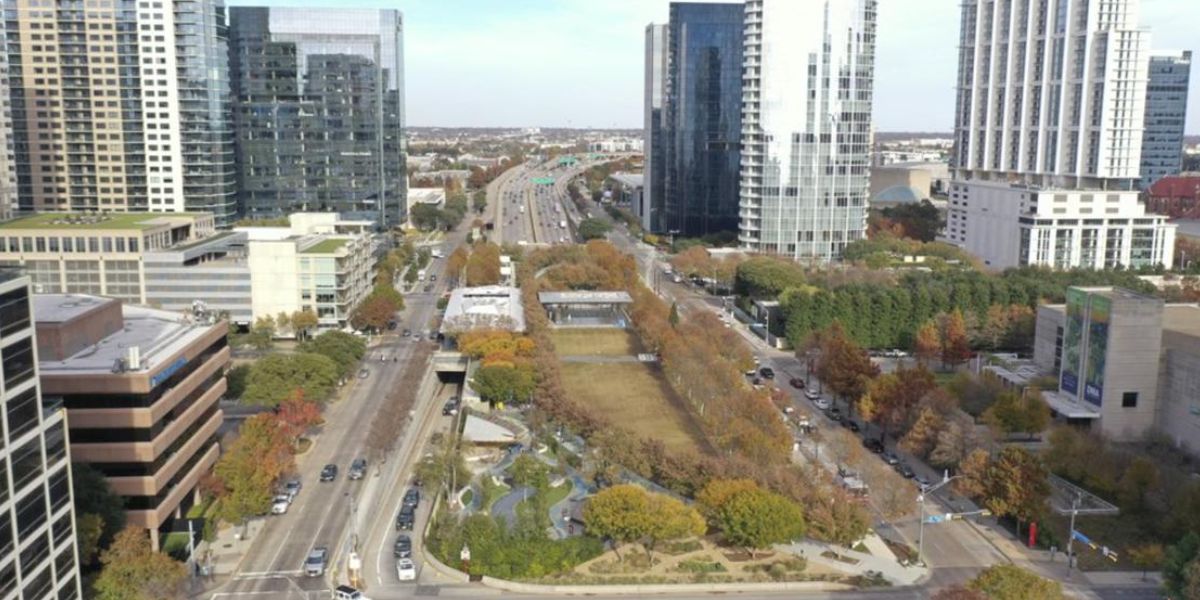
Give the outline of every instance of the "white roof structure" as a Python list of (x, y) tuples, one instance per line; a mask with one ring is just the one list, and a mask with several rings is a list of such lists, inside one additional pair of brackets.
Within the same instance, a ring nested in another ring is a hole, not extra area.
[(515, 433), (504, 427), (473, 415), (468, 414), (466, 418), (463, 433), (463, 439), (469, 443), (476, 444), (487, 444), (492, 445), (507, 444), (516, 442), (517, 438)]
[(573, 304), (577, 305), (588, 304), (631, 304), (633, 299), (626, 291), (559, 291), (557, 292), (539, 292), (538, 297), (540, 303), (544, 305), (563, 304)]
[(451, 294), (441, 326), (442, 334), (452, 334), (477, 329), (502, 329), (522, 333), (525, 329), (525, 321), (519, 288), (503, 286), (483, 286), (468, 288), (457, 288)]

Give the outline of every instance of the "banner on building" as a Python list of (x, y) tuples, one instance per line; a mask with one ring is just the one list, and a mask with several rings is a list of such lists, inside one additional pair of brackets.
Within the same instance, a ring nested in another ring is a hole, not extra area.
[(1099, 295), (1091, 297), (1088, 338), (1087, 367), (1085, 381), (1084, 396), (1085, 400), (1100, 407), (1102, 397), (1105, 372), (1111, 309), (1111, 299)]
[(1083, 315), (1087, 294), (1081, 290), (1069, 287), (1066, 293), (1066, 319), (1064, 328), (1060, 380), (1060, 391), (1073, 395), (1078, 395), (1082, 340), (1083, 334)]

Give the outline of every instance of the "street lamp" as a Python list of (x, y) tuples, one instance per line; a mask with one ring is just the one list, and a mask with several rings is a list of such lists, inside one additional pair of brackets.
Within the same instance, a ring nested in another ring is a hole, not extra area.
[(925, 495), (930, 494), (950, 483), (953, 480), (961, 478), (963, 475), (956, 475), (948, 478), (944, 472), (942, 481), (936, 485), (922, 489), (917, 498), (919, 509), (919, 533), (917, 557), (917, 562), (923, 565), (923, 532), (925, 521)]

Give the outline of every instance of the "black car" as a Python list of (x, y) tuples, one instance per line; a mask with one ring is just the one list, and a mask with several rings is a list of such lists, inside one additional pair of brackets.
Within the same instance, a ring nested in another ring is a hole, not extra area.
[(851, 419), (849, 419), (844, 422), (846, 428), (853, 432), (859, 432), (860, 428), (859, 424), (855, 421)]
[(415, 514), (415, 508), (411, 506), (403, 506), (397, 515), (396, 520), (396, 529), (410, 531), (414, 528)]
[(444, 404), (442, 411), (443, 416), (456, 416), (459, 411), (459, 402), (457, 398), (452, 398)]
[(397, 322), (393, 320), (394, 321), (389, 321), (387, 327), (388, 330), (393, 331), (398, 328), (398, 324)]
[(420, 490), (413, 488), (408, 489), (403, 498), (403, 507), (410, 507), (414, 508), (418, 506), (420, 501)]
[(843, 423), (845, 420), (844, 416), (839, 412), (834, 412), (832, 409), (827, 415), (829, 419), (836, 423)]
[(406, 328), (402, 332), (402, 337), (408, 337), (412, 334), (411, 330)]
[(803, 390), (807, 387), (803, 379), (797, 378), (791, 378), (789, 381), (789, 385), (794, 388)]
[(772, 368), (768, 367), (762, 367), (759, 371), (760, 376), (766, 379), (774, 379), (775, 374)]
[(320, 472), (319, 482), (331, 482), (336, 478), (338, 471), (337, 465), (333, 464), (326, 464)]
[(868, 438), (863, 440), (863, 446), (872, 453), (879, 454), (884, 453), (885, 449), (883, 443), (879, 440), (875, 438)]
[(393, 553), (395, 558), (412, 558), (412, 543), (411, 538), (407, 535), (401, 534), (396, 539), (394, 544)]
[(898, 463), (895, 467), (896, 471), (903, 477), (907, 479), (911, 479), (915, 476), (915, 472), (913, 471), (911, 467), (904, 463)]
[(351, 464), (348, 474), (348, 478), (351, 480), (359, 480), (364, 477), (367, 469), (367, 462), (365, 458), (356, 458)]

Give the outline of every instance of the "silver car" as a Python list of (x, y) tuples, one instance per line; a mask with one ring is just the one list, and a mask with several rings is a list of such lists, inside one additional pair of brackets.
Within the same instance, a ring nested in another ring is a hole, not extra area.
[(311, 551), (305, 559), (304, 570), (305, 575), (309, 577), (319, 577), (323, 576), (327, 568), (328, 554), (328, 549), (324, 546), (317, 546)]

